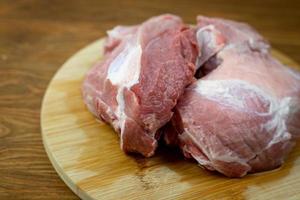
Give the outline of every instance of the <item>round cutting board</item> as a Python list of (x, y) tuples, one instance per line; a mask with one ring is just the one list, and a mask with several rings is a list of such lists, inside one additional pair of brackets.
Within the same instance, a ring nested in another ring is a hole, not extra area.
[[(110, 127), (102, 122), (96, 120), (87, 110), (82, 100), (81, 93), (81, 86), (84, 75), (93, 64), (100, 60), (103, 52), (103, 39), (93, 43), (77, 53), (66, 62), (56, 74), (49, 85), (42, 104), (41, 123), (43, 140), (46, 151), (56, 171), (69, 187), (82, 199), (144, 199), (148, 200), (155, 199), (264, 199), (300, 199), (300, 145), (293, 150), (282, 167), (278, 169), (264, 173), (249, 175), (241, 179), (230, 179), (218, 174), (201, 169), (195, 162), (185, 160), (178, 150), (165, 147), (160, 147), (153, 158), (144, 158), (138, 155), (127, 155), (120, 150), (118, 137)], [(297, 63), (275, 50), (274, 55), (287, 65), (298, 67)]]

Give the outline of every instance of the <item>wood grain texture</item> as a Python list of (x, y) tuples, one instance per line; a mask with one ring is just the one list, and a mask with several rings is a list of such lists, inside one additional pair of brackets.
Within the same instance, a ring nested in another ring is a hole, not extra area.
[(160, 1), (156, 0), (148, 1), (131, 0), (122, 2), (115, 0), (106, 1), (94, 0), (85, 1), (33, 0), (0, 0), (0, 199), (78, 199), (59, 178), (50, 163), (43, 148), (40, 130), (40, 113), (41, 101), (51, 77), (64, 61), (78, 50), (87, 44), (105, 35), (105, 30), (109, 29), (118, 24), (132, 24), (139, 23), (151, 16), (167, 12), (178, 14), (188, 23), (193, 23), (196, 14), (200, 13), (205, 15), (223, 17), (248, 22), (267, 38), (275, 48), (280, 50), (299, 63), (300, 59), (300, 2), (296, 0), (271, 0), (263, 1), (259, 0), (245, 1), (229, 0), (225, 2), (220, 0), (197, 0), (191, 1), (170, 0)]
[[(118, 136), (109, 126), (102, 122), (97, 121), (88, 111), (83, 102), (80, 90), (84, 76), (90, 67), (102, 58), (104, 40), (99, 40), (80, 51), (68, 60), (56, 74), (48, 87), (42, 106), (41, 121), (43, 140), (48, 155), (57, 172), (72, 190), (83, 199), (87, 200), (94, 199), (184, 199), (197, 199), (201, 197), (205, 199), (262, 199), (284, 199), (288, 197), (292, 199), (300, 199), (300, 145), (294, 149), (283, 166), (279, 169), (258, 174), (249, 175), (241, 179), (230, 179), (220, 175), (203, 170), (191, 161), (185, 161), (180, 152), (162, 146), (153, 158), (143, 158), (138, 155), (126, 155), (120, 149)], [(290, 66), (299, 67), (294, 61), (275, 50), (273, 54), (285, 64)]]

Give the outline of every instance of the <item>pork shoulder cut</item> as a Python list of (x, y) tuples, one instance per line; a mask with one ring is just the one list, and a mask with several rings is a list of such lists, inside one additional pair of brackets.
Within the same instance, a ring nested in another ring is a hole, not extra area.
[(157, 140), (160, 135), (158, 130), (169, 121), (173, 114), (172, 109), (176, 104), (179, 97), (183, 92), (185, 87), (192, 82), (195, 71), (195, 63), (198, 52), (196, 43), (195, 30), (183, 24), (182, 20), (178, 17), (173, 15), (163, 15), (151, 18), (140, 25), (132, 26), (118, 26), (108, 32), (108, 36), (105, 47), (105, 55), (103, 60), (95, 65), (87, 74), (83, 84), (82, 91), (85, 103), (90, 111), (97, 117), (112, 125), (120, 137), (120, 147), (126, 152), (137, 152), (147, 157), (153, 155), (157, 145)]
[(300, 73), (287, 67), (271, 56), (268, 43), (252, 28), (245, 24), (222, 19), (204, 17), (199, 16), (196, 37), (200, 49), (197, 64), (199, 69), (197, 75), (200, 79), (188, 87), (176, 106), (173, 118), (166, 128), (165, 141), (169, 144), (178, 144), (186, 157), (193, 158), (203, 167), (209, 170), (215, 170), (231, 177), (241, 177), (249, 173), (273, 169), (281, 165), (284, 159), (293, 146), (295, 138), (299, 137), (300, 131)]

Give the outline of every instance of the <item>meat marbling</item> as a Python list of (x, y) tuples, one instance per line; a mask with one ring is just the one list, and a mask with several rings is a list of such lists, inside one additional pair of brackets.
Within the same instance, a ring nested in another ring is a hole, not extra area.
[[(108, 37), (105, 44), (104, 59), (93, 67), (88, 73), (84, 81), (82, 91), (85, 103), (90, 111), (97, 117), (112, 125), (119, 134), (121, 141), (121, 148), (126, 152), (137, 152), (147, 157), (153, 155), (161, 133), (165, 133), (164, 138), (166, 143), (179, 145), (186, 157), (195, 159), (199, 164), (207, 169), (220, 172), (230, 177), (241, 177), (249, 173), (273, 169), (281, 165), (284, 159), (293, 146), (295, 139), (300, 137), (300, 76), (299, 72), (286, 67), (271, 56), (269, 43), (252, 28), (246, 24), (228, 20), (199, 16), (197, 27), (193, 28), (184, 24), (179, 17), (172, 15), (163, 15), (151, 18), (140, 25), (132, 26), (118, 26), (108, 32)], [(193, 77), (197, 68), (197, 80)]]
[(108, 37), (105, 47), (105, 58), (88, 72), (84, 81), (82, 91), (85, 103), (90, 111), (97, 117), (102, 119), (113, 126), (115, 130), (119, 133), (121, 142), (121, 148), (126, 152), (137, 152), (147, 157), (153, 155), (157, 145), (157, 140), (160, 135), (158, 130), (169, 121), (173, 114), (172, 110), (176, 104), (179, 97), (183, 92), (185, 87), (192, 82), (195, 71), (195, 63), (198, 52), (196, 43), (195, 30), (183, 24), (182, 20), (178, 17), (173, 15), (163, 15), (151, 18), (140, 25), (134, 26), (118, 26), (108, 32)]
[(197, 63), (199, 69), (197, 75), (201, 77), (198, 81), (190, 85), (178, 102), (172, 120), (165, 128), (165, 141), (169, 144), (178, 144), (186, 157), (195, 159), (202, 166), (210, 170), (216, 170), (230, 177), (241, 177), (249, 173), (273, 169), (281, 165), (284, 159), (293, 146), (295, 138), (299, 137), (300, 131), (300, 73), (286, 67), (277, 60), (271, 56), (268, 43), (256, 31), (246, 24), (220, 19), (199, 16), (196, 35), (200, 51)]

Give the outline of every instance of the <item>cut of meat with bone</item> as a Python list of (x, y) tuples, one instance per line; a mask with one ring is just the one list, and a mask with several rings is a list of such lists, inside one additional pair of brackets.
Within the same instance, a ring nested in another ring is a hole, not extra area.
[(167, 143), (179, 144), (185, 156), (189, 158), (194, 158), (202, 166), (210, 170), (216, 170), (230, 177), (241, 177), (249, 173), (273, 169), (281, 165), (284, 159), (293, 146), (294, 139), (300, 136), (300, 73), (284, 66), (269, 54), (269, 44), (256, 32), (246, 24), (221, 19), (202, 17), (198, 17), (198, 30), (196, 34), (198, 44), (201, 49), (197, 63), (202, 78), (188, 87), (176, 106), (174, 117), (166, 129), (165, 139)]
[(153, 155), (156, 148), (159, 135), (158, 129), (168, 122), (172, 116), (172, 110), (176, 104), (179, 97), (183, 92), (185, 87), (194, 80), (196, 58), (198, 53), (196, 42), (195, 29), (185, 26), (179, 17), (171, 15), (161, 15), (163, 16), (153, 17), (140, 25), (128, 27), (124, 26), (119, 26), (108, 32), (108, 38), (105, 47), (105, 58), (99, 63), (94, 66), (88, 73), (84, 81), (82, 90), (85, 103), (90, 111), (97, 117), (102, 119), (112, 125), (119, 134), (121, 141), (121, 148), (126, 152), (137, 152), (147, 157)]

